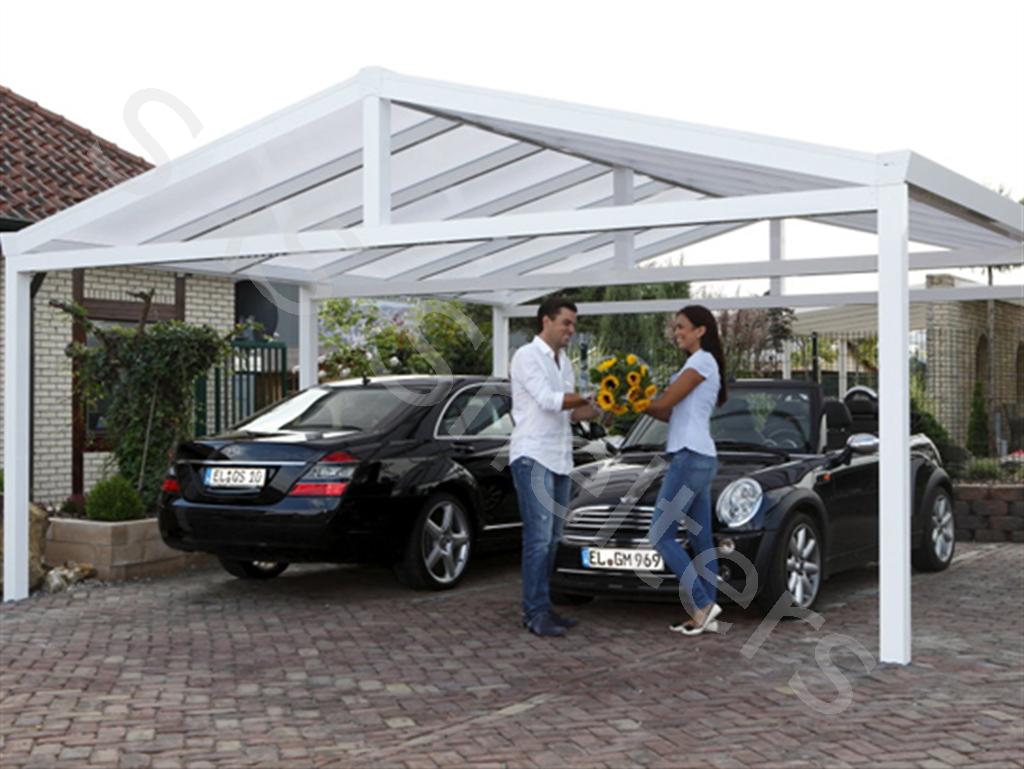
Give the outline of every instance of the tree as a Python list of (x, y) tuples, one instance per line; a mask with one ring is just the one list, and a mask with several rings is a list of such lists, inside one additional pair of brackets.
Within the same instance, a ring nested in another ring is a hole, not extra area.
[(987, 456), (989, 452), (989, 434), (988, 417), (984, 392), (984, 383), (979, 379), (975, 383), (968, 426), (967, 449), (976, 456)]
[(101, 342), (94, 347), (72, 342), (65, 353), (76, 362), (77, 374), (75, 384), (87, 405), (107, 401), (107, 428), (119, 472), (135, 486), (148, 510), (154, 509), (161, 484), (177, 445), (193, 432), (193, 388), (197, 379), (226, 358), (230, 350), (230, 342), (242, 327), (237, 327), (226, 335), (207, 325), (194, 325), (176, 321), (163, 321), (147, 324), (154, 291), (132, 293), (142, 301), (137, 328), (103, 328), (92, 322), (82, 306), (58, 302), (50, 303), (72, 316), (74, 322)]
[(390, 374), (485, 374), (491, 371), (491, 336), (492, 322), (489, 307), (434, 300), (413, 300), (406, 309), (385, 317), (377, 303), (370, 300), (337, 299), (325, 301), (320, 308), (321, 346), (325, 351), (321, 365), (325, 376), (332, 379)]

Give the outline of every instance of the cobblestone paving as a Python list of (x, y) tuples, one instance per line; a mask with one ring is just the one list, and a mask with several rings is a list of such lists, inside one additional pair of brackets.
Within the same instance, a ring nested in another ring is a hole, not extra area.
[(758, 614), (729, 606), (724, 617), (734, 624), (728, 634), (687, 639), (666, 630), (679, 607), (599, 601), (573, 611), (582, 623), (567, 639), (537, 639), (518, 628), (518, 571), (513, 557), (482, 560), (459, 590), (433, 594), (407, 592), (383, 569), (302, 566), (267, 584), (241, 581), (213, 569), (160, 580), (111, 585), (87, 583), (70, 592), (1, 607), (0, 762), (5, 769), (28, 767), (216, 768), (235, 767), (621, 767), (1000, 767), (1024, 766), (1024, 546), (962, 545), (949, 572), (914, 575), (914, 663), (907, 667), (866, 667), (847, 641), (827, 651), (838, 635), (856, 640), (873, 655), (877, 649), (877, 590), (873, 570), (832, 579), (818, 607), (826, 621), (818, 630), (799, 620), (778, 624), (752, 657), (742, 653), (760, 624)]

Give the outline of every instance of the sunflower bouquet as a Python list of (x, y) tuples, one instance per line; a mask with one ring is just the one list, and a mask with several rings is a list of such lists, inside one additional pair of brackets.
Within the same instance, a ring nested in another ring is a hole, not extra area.
[(591, 381), (599, 387), (596, 396), (597, 405), (603, 410), (617, 416), (621, 416), (631, 411), (636, 414), (642, 413), (650, 403), (651, 399), (657, 392), (657, 388), (653, 383), (648, 365), (633, 353), (622, 356), (615, 356), (604, 359), (590, 371)]

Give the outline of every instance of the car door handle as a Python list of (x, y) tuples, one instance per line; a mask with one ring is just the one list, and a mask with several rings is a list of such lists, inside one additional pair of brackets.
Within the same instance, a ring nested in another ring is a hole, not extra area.
[(451, 445), (453, 450), (458, 453), (467, 454), (473, 453), (475, 449), (474, 445), (472, 443), (461, 441), (453, 441)]

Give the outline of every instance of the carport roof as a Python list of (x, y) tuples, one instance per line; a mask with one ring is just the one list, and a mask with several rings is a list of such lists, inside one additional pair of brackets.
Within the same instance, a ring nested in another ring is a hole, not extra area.
[[(877, 155), (411, 77), (372, 67), (350, 79), (31, 226), (4, 243), (9, 254), (37, 255), (70, 250), (78, 266), (119, 263), (114, 254), (135, 253), (133, 260), (181, 270), (314, 284), (446, 281), (457, 288), (480, 280), (480, 289), (498, 290), (502, 275), (536, 275), (539, 282), (570, 285), (579, 271), (613, 264), (616, 233), (582, 225), (504, 237), (462, 235), (450, 242), (443, 234), (424, 241), (381, 246), (363, 238), (365, 102), (372, 96), (390, 103), (390, 112), (375, 125), (390, 139), (390, 156), (382, 170), (390, 187), (390, 224), (407, 225), (598, 209), (623, 203), (651, 213), (679, 201), (860, 188), (906, 182), (910, 187), (909, 239), (944, 249), (1019, 248), (1024, 230), (1024, 207), (909, 151)], [(633, 230), (637, 263), (735, 229), (752, 220), (723, 219), (675, 227), (657, 222)], [(876, 232), (874, 210), (802, 217), (855, 230)]]

